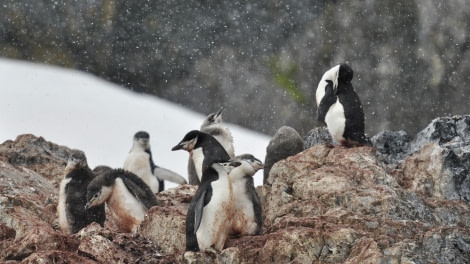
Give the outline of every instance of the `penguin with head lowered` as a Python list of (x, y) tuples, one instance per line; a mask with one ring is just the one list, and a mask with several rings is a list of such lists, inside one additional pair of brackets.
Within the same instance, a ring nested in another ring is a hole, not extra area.
[(86, 208), (92, 209), (96, 207), (103, 206), (105, 201), (112, 214), (113, 219), (118, 228), (122, 232), (136, 232), (148, 209), (159, 204), (154, 194), (148, 186), (143, 180), (133, 173), (122, 169), (108, 169), (102, 171), (102, 173), (90, 182), (87, 187), (87, 199)]
[(201, 179), (204, 172), (212, 163), (217, 162), (226, 162), (230, 160), (230, 157), (222, 145), (212, 136), (206, 133), (196, 130), (192, 130), (185, 135), (181, 142), (172, 148), (172, 151), (183, 149), (190, 153), (190, 157), (195, 165), (195, 169), (199, 178)]
[(303, 141), (301, 137), (297, 131), (293, 128), (288, 126), (283, 126), (278, 129), (266, 148), (266, 152), (264, 168), (263, 175), (263, 184), (267, 184), (270, 171), (273, 165), (280, 160), (288, 158), (289, 156), (293, 156), (303, 151)]
[(165, 190), (164, 189), (164, 180), (171, 181), (180, 184), (186, 183), (186, 180), (178, 174), (169, 170), (159, 167), (153, 162), (152, 154), (150, 148), (150, 142), (149, 144), (150, 137), (148, 133), (144, 131), (139, 131), (134, 136), (132, 147), (123, 165), (123, 169), (130, 171), (142, 178), (142, 179), (150, 188), (155, 193)]
[(240, 163), (240, 165), (232, 169), (229, 174), (229, 178), (232, 184), (234, 196), (233, 214), (231, 230), (230, 234), (239, 236), (248, 235), (259, 235), (262, 230), (262, 205), (259, 197), (255, 189), (253, 177), (258, 170), (263, 168), (263, 163), (252, 155), (250, 154), (244, 154), (232, 158), (231, 161)]
[(64, 177), (60, 183), (58, 207), (57, 208), (59, 220), (59, 226), (63, 232), (71, 234), (76, 233), (81, 229), (93, 222), (96, 222), (103, 226), (106, 218), (104, 204), (91, 209), (85, 209), (87, 190), (87, 185), (95, 178), (95, 174), (93, 172), (88, 166), (85, 154), (79, 150), (72, 150), (68, 159), (67, 165), (64, 172)]
[(318, 108), (318, 120), (325, 123), (333, 139), (342, 145), (348, 147), (366, 145), (371, 145), (370, 141), (364, 133), (364, 116), (362, 104), (351, 83), (353, 76), (353, 69), (348, 65), (344, 63), (332, 68), (323, 74), (316, 91), (316, 100)]
[(231, 162), (221, 163), (213, 162), (204, 172), (200, 184), (189, 206), (186, 217), (186, 251), (193, 251), (222, 250), (231, 228), (233, 213), (233, 196), (232, 185), (229, 176), (230, 171), (241, 163), (237, 162)]
[[(233, 158), (235, 154), (234, 153), (233, 138), (229, 129), (222, 124), (222, 114), (224, 109), (222, 107), (220, 110), (214, 113), (209, 114), (203, 122), (200, 127), (200, 131), (210, 135), (214, 137), (224, 148), (229, 156)], [(198, 185), (200, 182), (200, 175), (198, 175), (196, 171), (195, 166), (191, 158), (188, 158), (188, 178), (189, 184), (194, 185)]]

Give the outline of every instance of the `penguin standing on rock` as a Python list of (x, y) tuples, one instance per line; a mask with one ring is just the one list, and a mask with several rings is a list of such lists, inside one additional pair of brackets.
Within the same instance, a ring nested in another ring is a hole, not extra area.
[(232, 222), (231, 235), (237, 235), (241, 236), (246, 235), (259, 235), (262, 230), (262, 207), (260, 199), (255, 189), (253, 177), (258, 170), (263, 168), (263, 163), (250, 154), (243, 154), (231, 159), (231, 161), (240, 163), (240, 165), (232, 169), (229, 174), (229, 178), (232, 184), (234, 196), (234, 213)]
[(201, 180), (202, 176), (204, 172), (212, 163), (217, 162), (226, 162), (230, 160), (230, 157), (222, 145), (212, 136), (203, 132), (196, 130), (192, 130), (185, 135), (181, 142), (172, 148), (172, 151), (183, 149), (190, 153), (190, 158), (193, 162), (199, 179)]
[[(201, 125), (200, 131), (208, 134), (214, 137), (223, 147), (232, 159), (235, 155), (234, 153), (233, 138), (228, 128), (223, 126), (222, 121), (222, 114), (224, 109), (222, 107), (218, 112), (214, 113), (208, 115)], [(199, 185), (200, 181), (200, 174), (199, 177), (196, 171), (195, 166), (191, 158), (188, 158), (188, 178), (189, 184), (194, 185)]]
[(86, 208), (92, 209), (96, 207), (103, 206), (105, 202), (112, 213), (114, 221), (121, 232), (136, 232), (138, 227), (142, 221), (148, 209), (159, 204), (154, 194), (148, 186), (143, 180), (133, 173), (122, 169), (108, 169), (90, 182), (87, 188), (87, 199)]
[(233, 196), (232, 185), (229, 176), (230, 170), (241, 164), (237, 162), (228, 162), (226, 163), (213, 163), (204, 171), (201, 182), (189, 206), (186, 218), (186, 251), (201, 251), (222, 250), (231, 228), (233, 213)]
[(169, 170), (159, 167), (153, 162), (149, 141), (150, 137), (148, 133), (144, 131), (139, 131), (134, 136), (132, 147), (123, 165), (123, 169), (133, 172), (143, 180), (150, 188), (155, 193), (157, 193), (164, 190), (164, 180), (171, 181), (180, 184), (186, 183), (186, 180), (178, 174)]
[(102, 227), (106, 218), (104, 205), (93, 208), (88, 210), (85, 208), (86, 202), (87, 185), (96, 177), (93, 172), (88, 166), (85, 154), (79, 150), (72, 150), (67, 163), (64, 173), (64, 177), (60, 183), (59, 194), (59, 200), (57, 209), (58, 213), (60, 229), (64, 232), (70, 234), (76, 233), (81, 229), (93, 222), (98, 222)]
[(348, 147), (366, 145), (371, 145), (371, 143), (364, 133), (364, 116), (362, 104), (351, 83), (353, 76), (353, 69), (348, 65), (344, 63), (332, 68), (324, 73), (321, 80), (318, 85), (316, 92), (316, 100), (318, 108), (318, 120), (325, 123), (333, 139), (342, 145)]

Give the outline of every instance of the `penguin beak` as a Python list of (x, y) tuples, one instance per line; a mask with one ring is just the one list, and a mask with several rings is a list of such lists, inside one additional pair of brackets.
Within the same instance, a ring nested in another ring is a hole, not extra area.
[(264, 168), (264, 164), (260, 161), (256, 161), (253, 165), (253, 167), (255, 170), (256, 171), (257, 171)]
[(177, 145), (172, 148), (172, 151), (183, 149), (189, 152), (190, 152), (194, 149), (194, 145), (195, 147), (197, 141), (197, 137), (187, 141), (183, 141), (181, 142)]
[(88, 210), (90, 207), (90, 202), (88, 202), (87, 204), (86, 202), (85, 209), (86, 210)]
[(184, 142), (182, 142), (178, 144), (171, 149), (173, 151), (183, 149), (184, 145), (185, 145)]
[(224, 110), (224, 109), (222, 106), (221, 109), (216, 113), (216, 117), (217, 117), (221, 116)]

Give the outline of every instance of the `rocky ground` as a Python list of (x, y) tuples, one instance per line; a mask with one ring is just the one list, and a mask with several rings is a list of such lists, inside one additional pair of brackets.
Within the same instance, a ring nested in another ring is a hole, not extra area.
[(0, 261), (7, 263), (273, 263), (470, 263), (470, 115), (436, 119), (413, 139), (402, 132), (384, 132), (372, 138), (375, 147), (346, 148), (315, 144), (321, 136), (321, 130), (313, 130), (305, 140), (306, 150), (275, 164), (272, 168), (266, 184), (257, 188), (264, 207), (264, 229), (262, 235), (229, 238), (225, 249), (219, 253), (185, 253), (184, 221), (187, 208), (196, 187), (185, 185), (157, 194), (163, 206), (150, 209), (137, 234), (118, 233), (112, 221), (107, 221), (104, 228), (94, 223), (73, 236), (64, 234), (58, 228), (56, 212), (58, 185), (70, 149), (31, 135), (21, 135), (14, 141), (4, 142), (0, 147)]

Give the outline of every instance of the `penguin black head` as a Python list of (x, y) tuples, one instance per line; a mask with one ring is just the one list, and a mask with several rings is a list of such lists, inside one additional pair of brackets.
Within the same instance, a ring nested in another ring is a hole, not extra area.
[(93, 171), (95, 174), (97, 176), (105, 174), (107, 172), (111, 171), (112, 169), (111, 167), (103, 165), (98, 165), (100, 166), (96, 166), (93, 170)]
[(88, 166), (87, 164), (87, 160), (84, 152), (80, 150), (74, 149), (69, 156), (66, 168), (70, 169), (79, 168), (84, 168)]
[(343, 83), (348, 84), (352, 81), (353, 77), (353, 71), (351, 67), (347, 64), (345, 63), (341, 63), (343, 64), (340, 64), (338, 75), (338, 83)]
[(85, 206), (86, 209), (103, 204), (108, 198), (112, 192), (112, 186), (115, 179), (112, 174), (111, 171), (107, 171), (107, 172), (99, 176), (94, 178), (88, 185), (87, 190), (87, 202)]
[(181, 141), (181, 142), (172, 148), (172, 151), (178, 150), (182, 149), (187, 151), (190, 152), (193, 150), (197, 143), (198, 139), (203, 133), (197, 130), (193, 130), (189, 132), (188, 132)]

